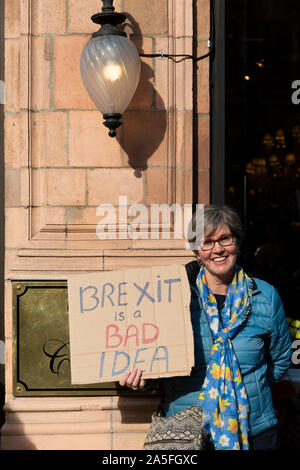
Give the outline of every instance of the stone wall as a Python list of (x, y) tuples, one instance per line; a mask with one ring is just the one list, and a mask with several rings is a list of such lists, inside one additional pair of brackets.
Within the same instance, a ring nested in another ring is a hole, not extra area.
[[(2, 447), (12, 449), (99, 448), (140, 448), (151, 412), (156, 405), (157, 398), (68, 397), (64, 398), (14, 398), (12, 357), (13, 339), (11, 280), (16, 279), (65, 279), (67, 274), (174, 263), (184, 263), (192, 259), (192, 253), (187, 251), (182, 240), (154, 240), (149, 237), (134, 240), (120, 236), (115, 239), (100, 240), (95, 233), (99, 219), (95, 213), (99, 204), (108, 203), (118, 205), (120, 195), (126, 196), (128, 204), (141, 203), (149, 206), (154, 203), (180, 204), (209, 202), (209, 59), (198, 62), (196, 68), (190, 59), (176, 63), (164, 58), (142, 58), (141, 80), (135, 95), (123, 117), (123, 124), (116, 139), (109, 138), (100, 114), (89, 98), (82, 84), (79, 68), (81, 50), (95, 28), (89, 17), (101, 9), (101, 1), (95, 0), (6, 0), (5, 5), (5, 74), (6, 92), (5, 115), (5, 221), (5, 271), (6, 423), (2, 429)], [(129, 15), (124, 29), (141, 53), (205, 54), (208, 50), (209, 28), (209, 0), (153, 0), (149, 2), (138, 0), (116, 0), (113, 6)], [(130, 410), (128, 419), (122, 421), (122, 410)], [(118, 235), (125, 228), (117, 225)]]

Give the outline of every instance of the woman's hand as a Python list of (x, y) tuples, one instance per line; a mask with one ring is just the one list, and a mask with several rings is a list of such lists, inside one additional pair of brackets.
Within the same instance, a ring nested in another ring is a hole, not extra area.
[(144, 388), (147, 382), (147, 380), (142, 378), (142, 370), (140, 369), (134, 369), (134, 370), (123, 375), (124, 376), (120, 379), (119, 384), (122, 386), (126, 386), (134, 390), (140, 390)]

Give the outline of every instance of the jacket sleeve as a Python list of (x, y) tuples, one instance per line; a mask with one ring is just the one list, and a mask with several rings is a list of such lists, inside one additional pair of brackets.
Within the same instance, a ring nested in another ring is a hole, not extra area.
[(292, 349), (292, 343), (286, 318), (283, 305), (277, 290), (273, 287), (273, 295), (271, 304), (272, 308), (272, 312), (271, 329), (268, 348), (268, 361), (269, 365), (268, 370), (268, 376), (270, 383), (279, 381), (285, 374), (291, 365)]

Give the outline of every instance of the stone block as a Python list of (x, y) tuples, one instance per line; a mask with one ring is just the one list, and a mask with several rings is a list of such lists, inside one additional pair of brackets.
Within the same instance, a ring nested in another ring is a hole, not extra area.
[(89, 36), (56, 36), (54, 40), (54, 104), (56, 109), (96, 109), (96, 107), (93, 103), (83, 85), (80, 70), (80, 61), (81, 53), (85, 45), (89, 41)]
[(66, 31), (66, 24), (67, 20), (66, 9), (66, 3), (61, 0), (31, 0), (31, 30), (34, 35), (51, 34), (64, 34)]
[(4, 142), (5, 150), (4, 154), (5, 158), (5, 166), (12, 168), (19, 168), (28, 164), (28, 127), (27, 123), (28, 119), (27, 113), (23, 112), (24, 113), (20, 113), (6, 114), (4, 122)]
[(119, 196), (126, 196), (128, 204), (140, 203), (143, 202), (144, 196), (144, 183), (143, 178), (136, 178), (133, 171), (130, 169), (97, 169), (91, 170), (87, 169), (88, 187), (88, 204), (90, 205), (97, 206), (104, 203), (118, 205), (119, 203)]
[(70, 166), (87, 167), (118, 167), (122, 166), (120, 147), (117, 139), (109, 137), (108, 130), (103, 124), (102, 114), (97, 111), (71, 111), (69, 118), (69, 162)]
[(32, 167), (63, 167), (67, 166), (67, 114), (60, 112), (45, 112), (41, 113), (31, 113), (31, 149)]
[(35, 110), (46, 110), (50, 108), (51, 94), (50, 79), (51, 43), (51, 37), (31, 37), (31, 75), (32, 79), (31, 84), (31, 108)]
[(136, 30), (139, 30), (143, 35), (158, 34), (162, 35), (168, 33), (168, 0), (153, 0), (145, 6), (145, 3), (140, 0), (124, 0), (124, 12), (130, 14), (134, 19), (134, 23)]

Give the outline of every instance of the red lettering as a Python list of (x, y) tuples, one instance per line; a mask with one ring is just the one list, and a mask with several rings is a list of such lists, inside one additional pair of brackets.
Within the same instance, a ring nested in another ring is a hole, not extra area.
[[(138, 329), (136, 325), (132, 324), (133, 325), (129, 325), (126, 331), (124, 339), (124, 347), (126, 347), (127, 342), (128, 338), (133, 337), (137, 338), (136, 339), (136, 346), (139, 346), (138, 333)], [(132, 328), (135, 329), (135, 332), (131, 334), (129, 334), (129, 330)]]
[[(135, 338), (135, 346), (138, 347), (139, 345), (139, 335), (138, 326), (134, 324), (129, 325), (126, 330), (124, 337), (119, 333), (119, 327), (115, 324), (111, 324), (106, 326), (106, 349), (116, 348), (123, 344), (123, 348), (127, 346), (127, 343), (130, 338)], [(153, 342), (158, 339), (159, 333), (159, 328), (155, 324), (149, 323), (142, 323), (142, 344), (148, 344)]]
[[(158, 337), (159, 333), (159, 328), (155, 325), (151, 323), (143, 323), (142, 326), (142, 343), (144, 344), (148, 344), (155, 341)], [(146, 338), (146, 326), (154, 328), (156, 331), (154, 335), (154, 336)]]
[[(106, 326), (106, 349), (119, 347), (122, 342), (122, 337), (119, 333), (118, 335), (119, 328), (117, 325), (111, 324)], [(111, 338), (114, 337), (118, 338), (118, 343), (116, 344), (109, 344), (109, 339)], [(113, 333), (110, 333), (110, 329), (114, 329)]]

